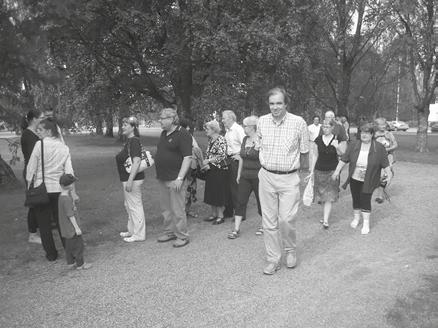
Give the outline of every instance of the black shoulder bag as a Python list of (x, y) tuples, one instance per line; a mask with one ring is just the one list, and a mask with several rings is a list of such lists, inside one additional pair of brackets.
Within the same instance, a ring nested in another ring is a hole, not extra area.
[(41, 153), (42, 175), (42, 182), (39, 186), (34, 188), (34, 182), (36, 173), (33, 175), (32, 180), (26, 192), (25, 207), (33, 207), (47, 204), (50, 202), (45, 183), (44, 166), (44, 151), (43, 140), (41, 140)]

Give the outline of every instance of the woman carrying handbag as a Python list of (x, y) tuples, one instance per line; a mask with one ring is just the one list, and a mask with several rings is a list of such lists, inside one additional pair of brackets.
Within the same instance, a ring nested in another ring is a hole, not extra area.
[[(47, 191), (48, 199), (48, 203), (34, 205), (34, 211), (38, 226), (40, 230), (42, 245), (46, 253), (46, 258), (50, 261), (55, 261), (58, 256), (52, 233), (52, 221), (55, 222), (59, 233), (58, 214), (58, 200), (61, 190), (59, 182), (60, 177), (65, 173), (74, 175), (69, 149), (61, 140), (59, 134), (56, 123), (52, 118), (42, 120), (38, 126), (37, 131), (41, 139), (35, 145), (29, 160), (27, 167), (26, 177), (27, 185), (36, 188), (40, 186), (44, 183)], [(79, 199), (74, 191), (72, 194), (73, 199)], [(64, 239), (60, 236), (63, 246), (64, 246)]]
[(139, 171), (141, 159), (141, 145), (139, 137), (138, 124), (137, 118), (131, 117), (122, 119), (122, 134), (127, 137), (127, 142), (116, 156), (116, 160), (119, 176), (122, 183), (124, 198), (124, 203), (128, 216), (127, 230), (119, 233), (125, 242), (145, 241), (146, 235), (145, 218), (142, 197), (142, 189), (143, 181), (145, 177), (144, 172)]

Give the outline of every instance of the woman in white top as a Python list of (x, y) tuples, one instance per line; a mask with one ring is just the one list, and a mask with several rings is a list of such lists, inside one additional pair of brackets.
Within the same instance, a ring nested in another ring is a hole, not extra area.
[(363, 223), (361, 233), (365, 235), (369, 233), (370, 229), (371, 200), (372, 194), (381, 182), (381, 172), (383, 169), (386, 174), (385, 182), (389, 184), (392, 178), (392, 174), (389, 163), (387, 153), (383, 145), (373, 139), (374, 133), (374, 126), (369, 123), (360, 126), (360, 140), (350, 144), (340, 160), (332, 177), (335, 180), (339, 179), (340, 172), (345, 165), (349, 162), (349, 176), (347, 181), (350, 185), (353, 205), (353, 220), (350, 225), (355, 229), (358, 225), (362, 215)]
[[(58, 200), (61, 190), (59, 182), (60, 177), (65, 173), (74, 175), (69, 149), (65, 144), (61, 141), (56, 123), (52, 118), (42, 120), (38, 126), (37, 131), (42, 140), (37, 142), (34, 147), (27, 166), (26, 179), (28, 186), (33, 182), (34, 187), (39, 186), (42, 182), (41, 148), (43, 142), (44, 166), (44, 180), (50, 201), (48, 204), (35, 206), (34, 209), (36, 218), (40, 232), (41, 239), (43, 247), (46, 253), (46, 258), (50, 261), (56, 260), (58, 255), (53, 238), (52, 231), (52, 221), (55, 222), (59, 232), (58, 215)], [(77, 195), (73, 192), (72, 197), (77, 200)], [(61, 240), (64, 247), (64, 241), (60, 233)]]

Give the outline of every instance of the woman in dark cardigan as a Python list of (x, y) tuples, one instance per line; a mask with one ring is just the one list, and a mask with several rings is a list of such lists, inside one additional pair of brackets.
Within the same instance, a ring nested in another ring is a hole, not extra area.
[[(21, 146), (22, 151), (24, 160), (24, 164), (23, 177), (26, 182), (26, 172), (28, 163), (34, 147), (36, 143), (40, 139), (36, 131), (38, 125), (43, 118), (43, 114), (38, 110), (33, 109), (29, 111), (23, 119), (22, 125)], [(41, 244), (41, 239), (37, 232), (38, 225), (36, 219), (33, 208), (29, 208), (27, 218), (28, 227), (29, 235), (28, 241), (31, 243), (36, 243)]]
[(360, 127), (360, 140), (349, 145), (346, 152), (342, 157), (338, 164), (336, 169), (332, 176), (333, 179), (338, 179), (341, 171), (345, 164), (349, 163), (349, 176), (346, 184), (350, 184), (351, 193), (353, 202), (353, 206), (354, 218), (350, 225), (354, 229), (358, 226), (362, 213), (363, 223), (361, 234), (368, 234), (370, 230), (369, 225), (371, 210), (371, 199), (373, 191), (380, 185), (381, 170), (384, 169), (386, 176), (386, 182), (388, 186), (392, 178), (392, 174), (390, 167), (386, 150), (381, 144), (373, 140), (374, 132), (373, 124), (367, 123)]
[[(239, 158), (239, 165), (237, 177), (238, 189), (238, 206), (236, 207), (235, 214), (234, 228), (228, 235), (228, 239), (235, 239), (240, 236), (240, 225), (245, 212), (251, 192), (254, 192), (256, 198), (258, 213), (261, 218), (261, 209), (258, 191), (259, 180), (258, 179), (258, 173), (261, 167), (259, 159), (260, 140), (257, 134), (257, 128), (258, 118), (255, 116), (251, 116), (244, 119), (243, 122), (244, 131), (246, 135), (243, 140)], [(264, 234), (260, 224), (260, 225), (256, 233), (258, 235)]]

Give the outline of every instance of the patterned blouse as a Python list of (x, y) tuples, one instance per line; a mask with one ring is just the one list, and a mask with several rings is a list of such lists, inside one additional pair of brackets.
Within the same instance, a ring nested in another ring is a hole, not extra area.
[(220, 169), (227, 170), (227, 164), (226, 160), (227, 156), (227, 144), (225, 138), (220, 135), (214, 140), (210, 137), (208, 147), (206, 153), (206, 159), (210, 160), (210, 165), (213, 165)]

